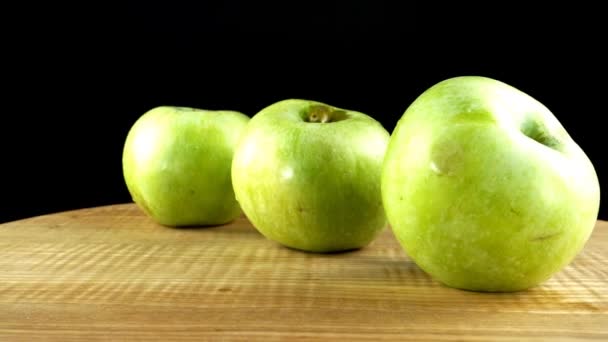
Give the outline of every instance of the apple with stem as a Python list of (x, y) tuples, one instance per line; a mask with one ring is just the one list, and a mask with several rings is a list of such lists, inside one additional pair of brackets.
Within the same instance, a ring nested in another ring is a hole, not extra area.
[(244, 212), (258, 231), (269, 239), (291, 248), (311, 252), (336, 252), (360, 248), (369, 244), (386, 225), (386, 219), (381, 199), (380, 178), (384, 154), (390, 136), (380, 123), (364, 113), (339, 108), (320, 102), (302, 99), (287, 99), (268, 106), (253, 116), (236, 148), (232, 166), (232, 178), (236, 196)]
[(204, 110), (195, 108), (171, 106), (159, 106), (144, 113), (134, 124), (129, 131), (124, 145), (122, 162), (124, 179), (134, 202), (159, 224), (176, 227), (190, 226), (218, 225), (232, 221), (242, 213), (232, 189), (230, 168), (235, 147), (239, 137), (249, 120), (248, 116), (236, 111)]
[(382, 178), (382, 196), (389, 223), (406, 253), (427, 273), (449, 287), (478, 291), (519, 291), (541, 284), (570, 263), (581, 250), (590, 236), (598, 215), (600, 195), (598, 179), (593, 165), (582, 149), (570, 136), (550, 110), (531, 96), (503, 82), (486, 77), (462, 76), (444, 80), (427, 89), (409, 106), (399, 121), (391, 137), (384, 164)]

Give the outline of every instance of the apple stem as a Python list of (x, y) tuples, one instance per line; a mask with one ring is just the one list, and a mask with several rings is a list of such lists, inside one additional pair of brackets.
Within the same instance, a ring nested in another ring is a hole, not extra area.
[(310, 107), (305, 119), (307, 122), (316, 123), (326, 123), (338, 121), (342, 120), (346, 117), (346, 113), (342, 110), (335, 109), (328, 106), (322, 105), (317, 105)]

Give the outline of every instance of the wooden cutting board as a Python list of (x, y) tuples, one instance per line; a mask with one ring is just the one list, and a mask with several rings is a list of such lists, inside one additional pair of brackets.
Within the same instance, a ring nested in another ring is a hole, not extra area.
[(434, 281), (409, 260), (388, 228), (371, 245), (356, 251), (334, 254), (311, 254), (288, 249), (265, 239), (243, 218), (225, 226), (193, 229), (175, 229), (156, 225), (131, 203), (45, 215), (0, 225), (0, 341), (82, 341), (97, 340), (120, 341), (147, 340), (344, 340), (433, 340), (608, 340), (608, 223), (599, 221), (589, 242), (573, 263), (542, 285), (528, 291), (506, 294), (476, 293), (447, 288)]

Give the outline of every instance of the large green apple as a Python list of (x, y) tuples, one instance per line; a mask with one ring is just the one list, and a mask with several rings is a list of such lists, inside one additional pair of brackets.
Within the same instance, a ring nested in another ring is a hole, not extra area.
[(124, 180), (135, 203), (158, 223), (172, 227), (187, 226), (218, 225), (231, 221), (241, 214), (241, 210), (235, 197), (231, 181), (230, 168), (235, 147), (239, 136), (248, 122), (250, 117), (236, 111), (219, 111), (170, 106), (160, 106), (145, 112), (132, 126), (125, 141), (122, 160)]
[(387, 150), (382, 177), (383, 202), (390, 225), (406, 253), (426, 272), (449, 287), (478, 291), (517, 291), (535, 286), (545, 281), (574, 259), (589, 238), (597, 218), (600, 194), (597, 176), (592, 164), (582, 149), (576, 144), (553, 114), (543, 104), (521, 91), (500, 81), (484, 77), (464, 76), (444, 80), (426, 90), (409, 106), (397, 124)]
[(268, 106), (253, 116), (236, 149), (232, 167), (232, 178), (237, 198), (244, 212), (259, 232), (271, 240), (295, 249), (312, 252), (334, 252), (360, 248), (370, 243), (387, 224), (381, 198), (380, 179), (383, 159), (390, 135), (381, 124), (369, 116), (359, 112), (337, 108), (320, 102), (300, 99), (288, 99)]

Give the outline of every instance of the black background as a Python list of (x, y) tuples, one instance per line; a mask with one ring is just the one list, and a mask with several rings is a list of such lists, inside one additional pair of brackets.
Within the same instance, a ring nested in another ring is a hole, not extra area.
[[(386, 1), (348, 1), (298, 2), (234, 1), (189, 3), (185, 2), (128, 2), (116, 8), (24, 4), (24, 8), (4, 12), (13, 23), (3, 25), (3, 121), (0, 141), (2, 148), (0, 222), (58, 211), (131, 201), (122, 178), (121, 162), (122, 146), (129, 128), (142, 113), (158, 105), (177, 105), (213, 109), (235, 109), (251, 116), (270, 103), (287, 98), (308, 98), (367, 113), (381, 122), (390, 133), (409, 104), (424, 90), (443, 79), (463, 75), (478, 75), (496, 78), (525, 91), (549, 107), (592, 160), (599, 175), (602, 188), (608, 186), (608, 157), (604, 154), (605, 72), (605, 28), (599, 8), (587, 8), (566, 2), (536, 8), (511, 2), (465, 3), (442, 4), (433, 2), (400, 4)], [(600, 217), (608, 220), (608, 207), (602, 203)]]

